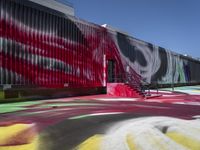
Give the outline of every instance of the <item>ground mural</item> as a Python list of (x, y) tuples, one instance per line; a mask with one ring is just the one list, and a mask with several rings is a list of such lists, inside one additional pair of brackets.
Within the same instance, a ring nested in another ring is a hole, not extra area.
[[(67, 149), (88, 150), (105, 150), (114, 149), (119, 150), (128, 149), (132, 150), (161, 149), (185, 149), (200, 150), (200, 99), (199, 95), (191, 93), (184, 93), (184, 87), (181, 92), (159, 91), (163, 96), (150, 99), (127, 98), (104, 95), (99, 95), (80, 97), (47, 100), (0, 104), (0, 150), (47, 150), (69, 150)], [(198, 91), (200, 87), (198, 86), (185, 88), (185, 89)]]

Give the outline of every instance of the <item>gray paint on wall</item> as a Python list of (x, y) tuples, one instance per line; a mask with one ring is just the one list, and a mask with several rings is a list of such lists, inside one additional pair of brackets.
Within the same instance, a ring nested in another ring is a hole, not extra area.
[(74, 8), (72, 6), (58, 2), (54, 0), (28, 0), (33, 2), (49, 8), (52, 9), (53, 9), (60, 12), (65, 14), (68, 15), (74, 16)]

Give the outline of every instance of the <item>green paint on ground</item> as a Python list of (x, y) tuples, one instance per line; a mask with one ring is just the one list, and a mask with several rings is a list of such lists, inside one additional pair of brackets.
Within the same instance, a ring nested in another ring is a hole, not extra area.
[[(180, 87), (174, 87), (174, 93), (175, 92), (181, 92), (191, 94), (196, 94), (200, 93), (200, 87), (198, 86), (184, 86)], [(173, 89), (171, 88), (162, 88), (159, 90), (172, 91), (173, 91)]]
[(24, 110), (27, 108), (19, 107), (0, 107), (0, 113), (7, 113), (19, 111)]
[[(181, 87), (174, 87), (175, 90), (189, 90), (193, 88), (197, 87), (199, 86), (183, 86)], [(171, 86), (170, 88), (161, 88), (159, 89), (166, 90), (172, 90)]]
[(91, 114), (84, 114), (86, 115), (81, 115), (68, 118), (68, 119), (72, 120), (76, 119), (80, 119), (89, 117), (93, 117), (92, 116)]
[(26, 106), (30, 106), (32, 105), (44, 103), (40, 101), (39, 103), (39, 101), (35, 102), (37, 101), (33, 102), (35, 101), (31, 101), (29, 102), (22, 102), (14, 103), (0, 104), (0, 113), (7, 113), (14, 112), (27, 109)]
[(0, 113), (8, 113), (24, 110), (28, 109), (25, 107), (38, 104), (42, 104), (37, 106), (35, 107), (37, 108), (44, 108), (55, 107), (59, 107), (66, 106), (64, 107), (77, 106), (92, 106), (103, 105), (105, 104), (91, 103), (55, 103), (45, 104), (44, 101), (31, 101), (27, 102), (22, 102), (8, 103), (0, 104)]

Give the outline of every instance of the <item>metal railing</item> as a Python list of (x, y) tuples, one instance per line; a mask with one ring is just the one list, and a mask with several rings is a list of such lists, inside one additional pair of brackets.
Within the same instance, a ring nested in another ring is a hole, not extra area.
[(127, 73), (122, 73), (124, 74), (119, 74), (112, 77), (111, 80), (112, 82), (119, 83), (123, 83), (127, 84), (132, 88), (136, 90), (142, 94), (144, 97), (145, 95), (145, 91), (147, 88), (146, 86), (142, 84), (141, 79), (139, 76), (133, 74)]
[(129, 73), (131, 72), (127, 73), (127, 72), (125, 73), (116, 75), (112, 77), (112, 82), (123, 83), (127, 84), (132, 88), (136, 90), (141, 93), (144, 97), (146, 96), (150, 96), (151, 94), (150, 88), (151, 89), (156, 89), (156, 93), (158, 94), (158, 84), (156, 83), (149, 83), (145, 81), (142, 77), (135, 72)]

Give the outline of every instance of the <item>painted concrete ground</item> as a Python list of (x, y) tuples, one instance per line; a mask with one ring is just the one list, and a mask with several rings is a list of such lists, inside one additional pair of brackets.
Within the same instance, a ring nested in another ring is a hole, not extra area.
[[(196, 95), (194, 94), (199, 95), (200, 95), (200, 86), (184, 86), (182, 87), (174, 87), (174, 91), (179, 92), (190, 94)], [(161, 90), (173, 91), (173, 89), (171, 88), (164, 88)]]
[[(176, 88), (177, 92), (165, 91), (159, 91), (163, 96), (149, 99), (131, 98), (127, 98), (102, 95), (80, 97), (57, 99), (16, 103), (0, 104), (0, 150), (66, 150), (70, 149), (85, 150), (121, 150), (125, 149), (136, 150), (148, 150), (167, 149), (165, 150), (179, 149), (183, 150), (187, 149), (200, 150), (200, 86)], [(150, 92), (156, 93), (154, 90)]]

